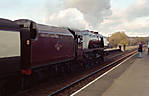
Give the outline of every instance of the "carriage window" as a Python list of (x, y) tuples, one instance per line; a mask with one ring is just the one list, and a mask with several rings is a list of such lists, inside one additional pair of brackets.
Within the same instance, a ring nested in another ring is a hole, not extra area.
[(6, 31), (0, 30), (0, 58), (10, 57), (19, 56), (20, 56), (20, 32), (16, 31)]

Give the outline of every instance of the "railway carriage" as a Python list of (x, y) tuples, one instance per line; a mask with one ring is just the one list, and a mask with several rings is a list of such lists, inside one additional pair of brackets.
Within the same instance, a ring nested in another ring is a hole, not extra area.
[[(5, 92), (6, 94), (5, 89), (11, 82), (8, 81), (12, 81), (17, 79), (18, 80), (20, 70), (21, 54), (21, 33), (19, 29), (19, 26), (12, 21), (5, 19), (0, 18), (0, 96), (4, 96)], [(14, 87), (15, 89), (15, 86)]]
[(20, 49), (21, 42), (21, 38), (20, 34), (21, 34), (19, 30), (19, 26), (13, 22), (9, 20), (4, 19), (0, 19), (0, 78), (2, 77), (6, 77), (6, 76), (14, 73), (15, 72), (20, 70), (21, 52), (21, 47)]

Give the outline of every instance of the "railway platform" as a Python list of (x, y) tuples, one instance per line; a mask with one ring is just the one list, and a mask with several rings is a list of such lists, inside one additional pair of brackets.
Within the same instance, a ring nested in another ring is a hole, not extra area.
[(76, 92), (71, 95), (72, 96), (148, 96), (149, 92), (148, 90), (149, 88), (149, 55), (147, 55), (147, 50), (143, 52), (143, 57), (141, 58), (137, 58), (137, 54), (133, 56), (124, 62), (123, 62), (114, 68), (107, 72), (102, 76), (101, 76), (92, 82)]

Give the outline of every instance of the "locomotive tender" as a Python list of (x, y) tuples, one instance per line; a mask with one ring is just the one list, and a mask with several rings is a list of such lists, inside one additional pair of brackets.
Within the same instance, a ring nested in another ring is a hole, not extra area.
[[(84, 65), (87, 64), (87, 61), (101, 61), (103, 60), (103, 56), (104, 48), (107, 44), (106, 42), (106, 38), (96, 32), (92, 32), (87, 30), (75, 30), (67, 28), (57, 27), (38, 24), (30, 20), (25, 19), (15, 20), (17, 21), (12, 21), (5, 19), (0, 19), (0, 71), (0, 78), (2, 81), (6, 81), (2, 78), (12, 77), (13, 75), (18, 76), (30, 75), (35, 71), (49, 67), (54, 66), (55, 70), (57, 70), (57, 66), (61, 65), (65, 65), (65, 63), (71, 65), (67, 62), (71, 62), (78, 61), (85, 62)], [(4, 84), (0, 84), (0, 88), (2, 88)]]

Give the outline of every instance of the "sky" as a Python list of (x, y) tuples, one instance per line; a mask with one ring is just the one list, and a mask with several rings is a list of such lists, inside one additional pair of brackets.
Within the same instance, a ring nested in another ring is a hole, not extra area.
[(130, 6), (136, 2), (136, 0), (111, 0), (111, 7), (114, 8), (119, 9), (117, 8), (123, 9), (128, 8), (126, 7)]
[(108, 36), (115, 32), (121, 31), (126, 33), (129, 36), (149, 36), (149, 5), (148, 7), (149, 0), (1, 0), (0, 3), (0, 18), (4, 18), (12, 20), (21, 19), (29, 19), (34, 21), (38, 23), (49, 25), (56, 26), (70, 27), (80, 29), (88, 29), (97, 31), (101, 34)]

